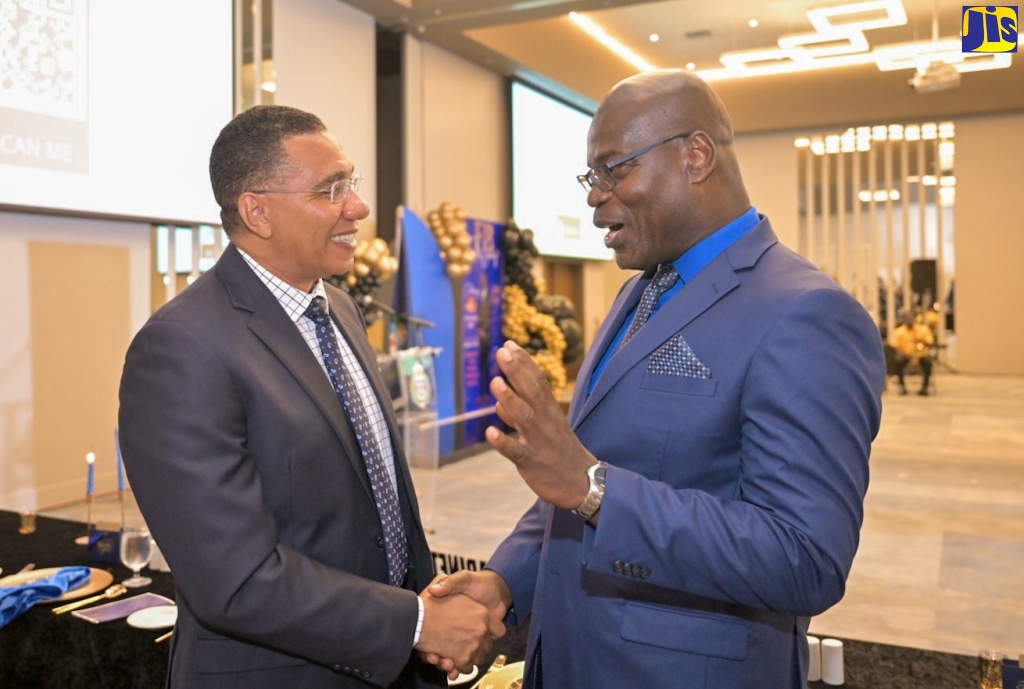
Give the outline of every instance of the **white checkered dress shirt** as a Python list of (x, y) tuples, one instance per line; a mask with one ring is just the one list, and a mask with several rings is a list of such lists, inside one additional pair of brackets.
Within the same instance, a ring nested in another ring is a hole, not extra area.
[[(314, 322), (303, 314), (315, 296), (322, 296), (326, 299), (326, 293), (322, 281), (318, 280), (312, 293), (307, 293), (286, 283), (267, 271), (245, 252), (238, 248), (242, 257), (273, 294), (295, 324), (326, 375), (330, 379), (323, 361)], [(397, 493), (397, 481), (394, 464), (394, 451), (382, 409), (365, 373), (347, 342), (331, 319), (332, 326), (341, 356), (368, 415), (373, 433), (378, 443), (387, 472)]]

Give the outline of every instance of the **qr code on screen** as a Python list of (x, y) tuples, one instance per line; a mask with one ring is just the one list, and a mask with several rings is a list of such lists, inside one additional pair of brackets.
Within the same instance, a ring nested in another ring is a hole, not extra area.
[(4, 0), (0, 5), (0, 106), (71, 120), (84, 120), (87, 112), (87, 85), (86, 41), (88, 22), (86, 0)]

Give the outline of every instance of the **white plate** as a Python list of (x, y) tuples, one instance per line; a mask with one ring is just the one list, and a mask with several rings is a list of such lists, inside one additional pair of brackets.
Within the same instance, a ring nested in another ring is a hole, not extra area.
[(133, 627), (143, 629), (156, 629), (170, 627), (174, 626), (177, 616), (177, 605), (161, 605), (147, 608), (137, 611), (128, 616), (126, 622)]
[(462, 685), (472, 680), (478, 676), (479, 672), (479, 668), (475, 665), (469, 673), (462, 673), (455, 679), (449, 679), (448, 684), (453, 687)]

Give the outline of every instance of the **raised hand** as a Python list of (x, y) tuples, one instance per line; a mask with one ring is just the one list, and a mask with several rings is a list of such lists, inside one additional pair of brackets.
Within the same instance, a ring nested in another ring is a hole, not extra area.
[(513, 438), (492, 425), (486, 429), (486, 438), (491, 445), (515, 464), (521, 476), (538, 496), (558, 507), (574, 509), (580, 505), (588, 491), (589, 485), (586, 472), (597, 460), (582, 444), (573, 432), (544, 375), (524, 350), (509, 340), (497, 352), (496, 359), (506, 378), (494, 377), (489, 386), (497, 401), (497, 412), (501, 419), (518, 432), (519, 438)]

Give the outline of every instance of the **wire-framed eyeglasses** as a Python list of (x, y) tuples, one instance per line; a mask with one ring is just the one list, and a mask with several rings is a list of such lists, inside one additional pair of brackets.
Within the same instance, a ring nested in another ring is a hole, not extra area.
[(617, 179), (611, 170), (640, 156), (659, 146), (678, 138), (688, 138), (693, 132), (686, 132), (674, 135), (624, 155), (611, 161), (589, 169), (586, 174), (578, 175), (577, 179), (585, 191), (589, 192), (594, 188), (607, 192), (612, 190), (617, 185)]
[(317, 194), (327, 195), (332, 204), (337, 204), (343, 202), (347, 197), (350, 191), (354, 191), (358, 192), (361, 187), (364, 177), (362, 173), (356, 173), (347, 178), (336, 181), (327, 189), (315, 190), (254, 190), (253, 193), (265, 194), (272, 193), (292, 194), (294, 193)]

